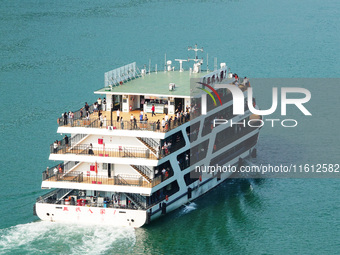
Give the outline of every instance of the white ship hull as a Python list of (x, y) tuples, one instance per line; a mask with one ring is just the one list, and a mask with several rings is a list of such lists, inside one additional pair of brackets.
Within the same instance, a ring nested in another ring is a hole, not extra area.
[[(202, 179), (188, 186), (192, 189), (191, 199), (188, 196), (187, 187), (183, 187), (176, 195), (168, 199), (168, 201), (162, 201), (147, 210), (139, 210), (116, 208), (104, 208), (98, 207), (55, 204), (40, 203), (36, 203), (35, 209), (37, 215), (41, 220), (54, 222), (90, 225), (107, 225), (121, 227), (131, 227), (138, 228), (157, 219), (163, 215), (167, 214), (196, 199), (206, 193), (220, 184), (230, 177), (233, 173), (222, 173), (219, 181), (217, 178)], [(255, 146), (241, 154), (236, 158), (230, 161), (227, 165), (237, 165), (238, 159), (240, 158), (244, 159), (250, 156)], [(166, 203), (166, 210), (162, 212), (162, 203)]]
[(146, 215), (146, 211), (142, 210), (136, 210), (112, 208), (104, 208), (94, 207), (65, 205), (61, 205), (41, 203), (36, 203), (36, 211), (37, 215), (41, 220), (54, 222), (69, 223), (80, 224), (101, 225), (105, 225), (131, 227), (138, 228), (144, 225), (147, 219)]
[[(94, 93), (105, 94), (108, 100), (103, 112), (104, 119), (94, 107), (92, 113), (89, 109), (85, 118), (81, 109), (70, 118), (65, 114), (58, 121), (58, 133), (71, 134), (62, 141), (55, 141), (51, 146), (50, 160), (58, 161), (62, 163), (43, 172), (42, 189), (56, 189), (37, 199), (34, 210), (36, 215), (42, 220), (56, 222), (133, 227), (138, 228), (192, 201), (220, 184), (232, 175), (234, 171), (205, 174), (196, 170), (202, 166), (239, 166), (243, 159), (253, 154), (259, 135), (261, 116), (252, 114), (247, 106), (242, 115), (233, 114), (233, 96), (231, 91), (238, 88), (242, 106), (248, 99), (248, 91), (249, 83), (238, 84), (238, 80), (233, 78), (225, 64), (220, 69), (204, 75), (194, 72), (153, 73), (147, 76), (136, 77), (137, 69), (133, 63), (105, 74), (105, 88)], [(210, 88), (219, 99), (220, 104), (216, 104), (215, 98), (203, 101), (202, 91), (208, 91), (204, 88)], [(230, 92), (227, 88), (216, 86), (217, 92), (212, 86), (216, 83), (220, 85), (225, 82), (232, 86)], [(154, 86), (158, 81), (162, 86), (167, 83), (166, 90), (160, 86)], [(224, 120), (220, 125), (215, 125), (215, 119)], [(114, 104), (121, 110), (113, 114)], [(140, 115), (142, 119), (138, 122), (135, 117)], [(110, 81), (116, 81), (115, 86), (110, 85)], [(167, 91), (169, 81), (172, 89)], [(192, 78), (197, 78), (197, 82), (192, 82)], [(86, 102), (84, 109), (89, 108)]]

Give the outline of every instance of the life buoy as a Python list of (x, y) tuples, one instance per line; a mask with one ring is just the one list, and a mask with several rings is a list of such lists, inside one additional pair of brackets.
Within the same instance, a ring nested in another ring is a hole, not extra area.
[(168, 195), (166, 195), (165, 198), (166, 201), (168, 201)]
[(168, 178), (169, 174), (167, 170), (165, 173), (165, 178)]
[(131, 111), (132, 110), (132, 106), (130, 104), (129, 110)]

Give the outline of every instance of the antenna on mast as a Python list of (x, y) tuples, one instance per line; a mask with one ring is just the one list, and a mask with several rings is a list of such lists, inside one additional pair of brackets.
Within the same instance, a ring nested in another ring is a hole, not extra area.
[(192, 50), (195, 51), (195, 59), (190, 59), (189, 57), (188, 61), (193, 60), (195, 62), (193, 70), (193, 73), (197, 73), (200, 72), (200, 67), (203, 63), (203, 57), (202, 59), (198, 59), (197, 52), (199, 51), (203, 52), (203, 47), (199, 49), (198, 47), (197, 49), (197, 44), (195, 44), (195, 48), (194, 48), (190, 46), (188, 47), (188, 51)]
[(199, 61), (198, 60), (197, 55), (197, 51), (202, 51), (203, 53), (203, 47), (199, 49), (198, 47), (197, 49), (197, 44), (195, 44), (195, 48), (193, 48), (190, 46), (188, 47), (188, 51), (192, 50), (195, 51), (195, 62)]

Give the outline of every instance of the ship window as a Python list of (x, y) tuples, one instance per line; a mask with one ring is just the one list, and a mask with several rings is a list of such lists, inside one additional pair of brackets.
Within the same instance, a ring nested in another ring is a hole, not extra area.
[(161, 141), (160, 145), (161, 149), (161, 157), (167, 156), (168, 155), (171, 153), (172, 153), (185, 146), (185, 142), (182, 131), (180, 131), (162, 140)]
[(169, 160), (160, 165), (154, 168), (155, 178), (161, 175), (164, 175), (164, 179), (166, 174), (164, 173), (163, 168), (167, 173), (168, 171), (168, 178), (172, 176), (173, 176), (174, 172)]
[[(233, 127), (229, 127), (220, 131), (216, 135), (215, 141), (213, 147), (213, 152), (215, 152), (221, 149), (240, 138), (250, 132), (256, 129), (258, 128), (256, 127), (252, 127), (246, 125), (244, 128), (243, 125), (233, 125)], [(248, 117), (243, 120), (239, 121), (240, 122), (245, 121), (246, 124), (249, 119), (249, 117)]]
[(179, 186), (177, 181), (175, 180), (166, 186), (156, 191), (151, 195), (147, 201), (147, 202), (149, 206), (157, 203), (165, 199), (167, 195), (169, 197), (179, 191)]
[(199, 133), (200, 122), (195, 122), (197, 123), (193, 124), (190, 126), (186, 128), (186, 132), (188, 136), (190, 142), (192, 142), (196, 141)]
[(228, 107), (223, 109), (218, 112), (207, 117), (206, 118), (204, 121), (203, 129), (202, 132), (202, 136), (204, 136), (210, 133), (213, 129), (213, 120), (216, 119), (226, 119), (228, 120), (235, 116), (232, 113), (232, 105)]
[(187, 186), (191, 184), (199, 179), (198, 177), (196, 178), (192, 177), (195, 173), (194, 174), (195, 170), (192, 170), (192, 171), (184, 175), (184, 180)]
[(206, 157), (209, 140), (206, 140), (201, 143), (185, 151), (177, 156), (177, 161), (179, 165), (181, 170), (183, 170), (192, 165), (198, 162)]
[(253, 136), (244, 141), (230, 149), (213, 158), (210, 162), (210, 166), (219, 165), (223, 165), (232, 159), (236, 157), (245, 151), (246, 151), (256, 144), (258, 134), (257, 134)]

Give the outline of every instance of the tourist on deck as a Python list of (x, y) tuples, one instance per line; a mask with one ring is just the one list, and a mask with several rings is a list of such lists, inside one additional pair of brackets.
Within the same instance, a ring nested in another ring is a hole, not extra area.
[(102, 102), (101, 98), (98, 98), (97, 102), (98, 106), (98, 110), (102, 110)]
[(182, 104), (180, 102), (177, 109), (178, 109), (178, 112), (181, 112), (182, 110)]
[(170, 154), (171, 151), (171, 145), (172, 145), (171, 141), (172, 140), (168, 141), (167, 146), (167, 148)]
[(158, 121), (156, 123), (156, 128), (158, 132), (160, 129), (160, 120), (158, 118)]
[(121, 125), (121, 129), (124, 129), (124, 124), (123, 117), (121, 117), (120, 120)]
[(155, 114), (156, 117), (155, 111), (155, 108), (154, 103), (151, 108), (152, 114), (152, 118)]
[(83, 109), (85, 108), (81, 108), (80, 111), (80, 119), (82, 119), (83, 115)]
[(172, 116), (171, 116), (168, 121), (168, 126), (170, 130), (171, 128), (172, 120)]
[(91, 142), (89, 146), (88, 154), (93, 155), (94, 155), (93, 148), (93, 146)]
[(69, 139), (67, 135), (65, 135), (64, 140), (65, 142), (65, 146), (68, 147), (69, 145)]
[(85, 111), (85, 112), (89, 111), (89, 107), (90, 108), (87, 102), (85, 102), (85, 107), (84, 105)]
[(133, 120), (133, 129), (137, 129), (137, 120), (134, 115)]
[(106, 111), (106, 99), (104, 96), (102, 104), (103, 108), (103, 111)]
[(117, 116), (117, 122), (119, 122), (120, 116), (120, 110), (118, 108), (116, 112)]
[(103, 117), (101, 113), (99, 117), (99, 123), (101, 129), (103, 125)]
[(188, 112), (184, 112), (184, 117), (186, 123), (189, 119), (189, 115)]
[(163, 147), (164, 145), (164, 154), (167, 155), (168, 155), (168, 146), (165, 140)]
[(167, 121), (168, 121), (169, 118), (167, 112), (164, 118), (166, 122)]
[(107, 121), (106, 116), (104, 116), (103, 121), (103, 126), (106, 127), (107, 125)]
[(162, 130), (165, 131), (165, 121), (163, 117), (162, 122)]
[(53, 144), (53, 152), (56, 153), (57, 153), (58, 149), (58, 141), (56, 140)]
[(58, 172), (58, 170), (56, 166), (53, 170), (53, 174), (56, 175)]
[(98, 105), (96, 101), (93, 106), (93, 111), (96, 112), (98, 111)]
[(182, 110), (180, 115), (181, 121), (182, 125), (184, 122), (184, 114)]
[(45, 172), (45, 176), (47, 180), (49, 177), (49, 168), (48, 166)]
[(86, 103), (88, 102), (85, 102), (85, 107), (84, 105), (85, 112), (89, 111), (90, 110), (90, 106)]
[(189, 165), (189, 156), (187, 153), (185, 156), (185, 163), (186, 163), (185, 167), (188, 167)]
[(68, 121), (68, 116), (66, 112), (65, 111), (63, 116), (64, 118), (64, 125), (67, 125), (68, 124), (67, 119)]
[(58, 166), (58, 170), (61, 175), (63, 172), (63, 170), (60, 164)]

